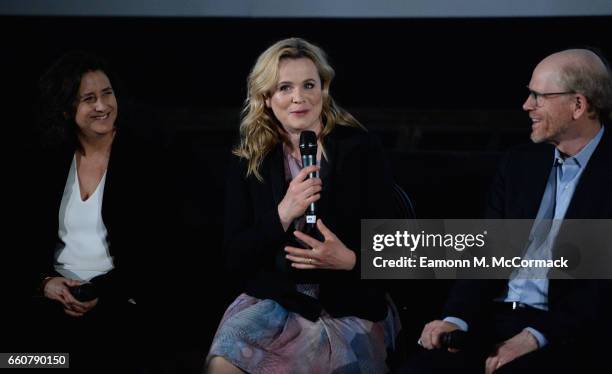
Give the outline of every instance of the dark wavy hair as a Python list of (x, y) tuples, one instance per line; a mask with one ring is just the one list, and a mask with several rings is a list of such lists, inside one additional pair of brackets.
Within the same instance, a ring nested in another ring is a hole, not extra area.
[(117, 88), (114, 83), (114, 76), (106, 60), (94, 54), (83, 51), (72, 51), (67, 53), (54, 62), (52, 66), (41, 76), (39, 83), (40, 98), (39, 107), (39, 124), (43, 144), (55, 146), (60, 145), (68, 145), (80, 147), (77, 135), (78, 127), (75, 118), (78, 94), (83, 75), (89, 72), (100, 71), (105, 73), (113, 85), (113, 89), (117, 96)]

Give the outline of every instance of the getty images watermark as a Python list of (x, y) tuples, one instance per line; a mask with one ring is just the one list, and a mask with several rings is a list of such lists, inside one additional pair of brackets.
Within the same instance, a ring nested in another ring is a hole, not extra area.
[(542, 279), (612, 279), (612, 220), (407, 220), (362, 220), (361, 245), (362, 279), (422, 279), (445, 278), (500, 279), (519, 278)]

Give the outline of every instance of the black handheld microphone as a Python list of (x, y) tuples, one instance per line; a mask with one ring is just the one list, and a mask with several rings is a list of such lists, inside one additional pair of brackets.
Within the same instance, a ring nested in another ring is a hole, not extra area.
[[(317, 163), (316, 157), (317, 155), (317, 138), (314, 131), (302, 131), (300, 135), (299, 145), (302, 162), (302, 168), (318, 164)], [(305, 213), (306, 223), (314, 225), (317, 219), (316, 212), (316, 207), (313, 201), (308, 207)], [(309, 173), (308, 178), (314, 178), (318, 177), (318, 172), (312, 172), (314, 173)]]
[(464, 349), (470, 345), (470, 341), (468, 333), (464, 331), (460, 330), (456, 330), (446, 333), (444, 333), (440, 336), (441, 340), (441, 344), (443, 348)]

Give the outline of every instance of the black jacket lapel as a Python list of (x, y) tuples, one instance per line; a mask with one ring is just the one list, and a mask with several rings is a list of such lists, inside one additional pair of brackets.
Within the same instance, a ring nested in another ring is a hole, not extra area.
[(318, 217), (325, 217), (328, 209), (330, 200), (333, 195), (334, 180), (335, 172), (334, 172), (338, 154), (338, 147), (337, 140), (332, 133), (324, 139), (324, 146), (326, 157), (322, 155), (321, 163), (320, 177), (322, 181), (322, 187), (321, 198), (317, 203)]
[(570, 219), (575, 218), (608, 218), (612, 216), (612, 212), (609, 211), (610, 207), (603, 203), (600, 199), (595, 197), (607, 196), (609, 193), (608, 189), (612, 178), (612, 155), (610, 141), (610, 137), (607, 133), (611, 129), (606, 129), (602, 138), (587, 164), (576, 187), (566, 214), (566, 218)]

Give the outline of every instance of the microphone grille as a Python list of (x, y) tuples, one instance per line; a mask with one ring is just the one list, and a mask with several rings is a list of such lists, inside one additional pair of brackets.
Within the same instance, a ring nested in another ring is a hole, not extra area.
[(317, 147), (317, 140), (316, 135), (314, 131), (302, 131), (300, 134), (300, 140), (299, 144), (301, 155), (316, 155)]

